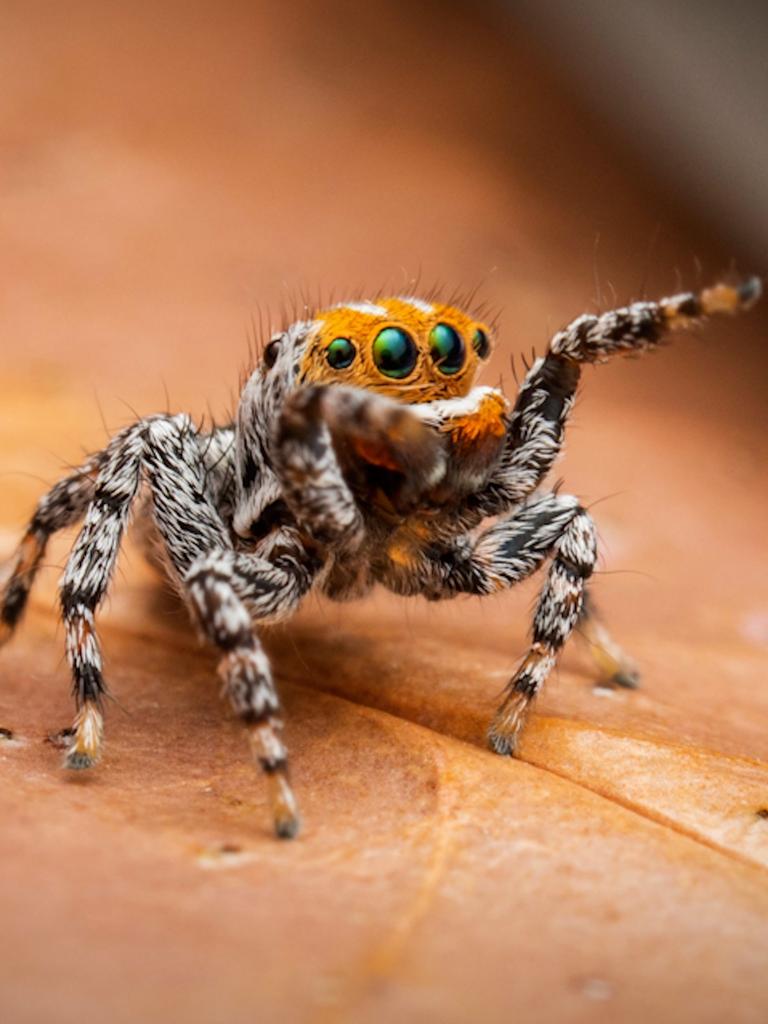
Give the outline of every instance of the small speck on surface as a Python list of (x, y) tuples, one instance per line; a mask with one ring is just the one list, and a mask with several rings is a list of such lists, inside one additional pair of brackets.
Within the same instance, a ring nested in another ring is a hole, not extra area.
[(621, 691), (610, 685), (605, 685), (598, 682), (593, 688), (593, 695), (597, 697), (616, 700), (617, 699), (621, 699)]
[(768, 807), (760, 807), (755, 813), (757, 818), (761, 820), (768, 820)]
[(740, 624), (740, 631), (743, 639), (755, 646), (765, 648), (768, 644), (768, 609), (756, 609), (743, 617)]
[(242, 847), (236, 844), (228, 843), (223, 843), (220, 848), (219, 851), (222, 856), (229, 856), (238, 854), (242, 852)]
[(614, 991), (613, 987), (607, 980), (599, 978), (589, 978), (584, 980), (581, 989), (583, 995), (592, 1001), (601, 1002), (607, 1001), (612, 998)]
[(4, 727), (0, 727), (0, 741), (8, 741), (13, 740), (14, 736), (13, 731), (9, 729)]
[(206, 847), (198, 851), (196, 860), (200, 866), (207, 869), (224, 869), (238, 866), (248, 863), (254, 859), (254, 853), (246, 850), (237, 843), (224, 842), (220, 844)]

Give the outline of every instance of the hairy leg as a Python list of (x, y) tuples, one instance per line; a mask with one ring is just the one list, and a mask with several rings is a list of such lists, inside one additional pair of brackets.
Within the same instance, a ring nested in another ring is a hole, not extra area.
[(670, 331), (693, 324), (713, 314), (738, 312), (751, 306), (762, 292), (758, 278), (750, 278), (738, 286), (719, 284), (698, 293), (683, 293), (655, 302), (640, 302), (598, 315), (582, 315), (552, 337), (546, 356), (536, 360), (526, 376), (512, 411), (502, 454), (493, 473), (484, 488), (467, 499), (467, 505), (485, 515), (501, 514), (524, 499), (539, 486), (560, 453), (565, 427), (574, 402), (583, 364), (601, 362), (618, 353), (631, 354), (657, 347)]
[(73, 728), (73, 737), (67, 753), (66, 766), (76, 769), (89, 768), (99, 759), (103, 730), (101, 706), (105, 691), (101, 650), (95, 626), (95, 611), (105, 595), (113, 574), (125, 526), (139, 486), (142, 445), (141, 424), (137, 423), (116, 435), (105, 450), (83, 526), (70, 553), (60, 585), (60, 604), (65, 627), (66, 649), (73, 677), (73, 687), (77, 710)]
[(310, 587), (316, 567), (303, 548), (294, 540), (291, 552), (284, 554), (282, 564), (276, 564), (253, 555), (224, 550), (203, 555), (193, 563), (183, 580), (188, 600), (201, 633), (222, 653), (219, 670), (233, 709), (247, 728), (253, 752), (267, 778), (275, 831), (280, 838), (295, 837), (299, 828), (298, 807), (289, 783), (287, 751), (280, 736), (283, 724), (281, 708), (268, 659), (252, 624), (252, 618), (278, 618), (293, 610)]
[(275, 619), (292, 611), (310, 587), (320, 563), (304, 549), (295, 530), (282, 529), (261, 546), (269, 557), (234, 551), (227, 531), (205, 488), (198, 444), (192, 433), (172, 421), (158, 421), (148, 425), (144, 465), (151, 488), (156, 524), (163, 538), (171, 567), (203, 636), (222, 653), (218, 669), (235, 712), (246, 725), (254, 753), (267, 777), (275, 829), (280, 837), (293, 837), (299, 829), (298, 809), (288, 779), (287, 753), (281, 738), (282, 715), (269, 663), (253, 625), (253, 620)]
[[(40, 499), (18, 547), (10, 574), (0, 589), (0, 647), (9, 640), (20, 622), (50, 538), (57, 532), (77, 524), (84, 516), (96, 492), (97, 478), (107, 456), (108, 449), (93, 454), (70, 475), (60, 480)], [(221, 504), (231, 503), (233, 469), (232, 462), (233, 432), (231, 427), (218, 427), (201, 440), (203, 460), (206, 466), (207, 481), (219, 495)]]
[(465, 537), (433, 563), (431, 580), (426, 596), (437, 599), (461, 593), (490, 594), (512, 586), (533, 573), (550, 556), (552, 561), (535, 610), (530, 648), (509, 684), (506, 697), (495, 715), (489, 733), (489, 745), (500, 754), (512, 754), (529, 707), (554, 665), (559, 652), (574, 628), (581, 613), (585, 582), (592, 573), (596, 558), (596, 537), (591, 518), (575, 497), (550, 494), (533, 498), (508, 517), (487, 528), (475, 538)]
[(9, 640), (20, 621), (49, 540), (54, 533), (78, 522), (85, 513), (96, 489), (96, 479), (104, 457), (102, 452), (89, 457), (85, 463), (69, 476), (57, 482), (40, 500), (17, 550), (11, 573), (0, 591), (0, 646)]

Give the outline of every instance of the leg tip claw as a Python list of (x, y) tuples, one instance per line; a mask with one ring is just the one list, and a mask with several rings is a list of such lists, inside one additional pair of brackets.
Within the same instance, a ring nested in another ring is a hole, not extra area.
[(97, 762), (97, 758), (76, 749), (72, 749), (67, 754), (64, 761), (64, 767), (69, 770), (78, 771), (83, 771), (94, 767)]
[(300, 832), (301, 826), (300, 818), (296, 815), (288, 817), (276, 819), (274, 823), (275, 833), (278, 839), (288, 840), (296, 838)]
[(101, 714), (93, 703), (86, 702), (78, 713), (67, 749), (64, 765), (65, 768), (77, 771), (85, 770), (94, 766), (99, 759), (102, 745), (103, 729), (103, 722)]
[(487, 734), (488, 747), (495, 753), (501, 756), (512, 757), (515, 755), (516, 747), (516, 737), (507, 735), (492, 730)]
[(763, 288), (761, 279), (756, 276), (752, 276), (744, 281), (738, 286), (737, 291), (742, 308), (747, 309), (751, 307), (754, 303), (758, 301), (762, 294)]
[(638, 670), (633, 668), (626, 668), (616, 671), (608, 680), (609, 685), (629, 689), (637, 689), (640, 684), (640, 674)]

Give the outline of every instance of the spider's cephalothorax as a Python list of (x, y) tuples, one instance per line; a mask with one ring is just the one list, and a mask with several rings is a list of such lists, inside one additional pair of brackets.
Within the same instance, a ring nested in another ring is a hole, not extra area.
[(456, 307), (430, 303), (411, 297), (396, 297), (367, 302), (341, 304), (317, 313), (308, 330), (301, 355), (297, 380), (300, 384), (313, 383), (344, 384), (375, 391), (406, 402), (421, 402), (459, 397), (469, 393), (480, 364), (489, 357), (491, 349), (488, 327)]
[(478, 369), (491, 352), (489, 328), (463, 310), (406, 296), (343, 304), (321, 311), (272, 337), (242, 393), (235, 422), (202, 433), (186, 415), (154, 415), (131, 424), (41, 499), (22, 539), (11, 574), (0, 592), (0, 643), (9, 638), (21, 616), (51, 533), (85, 519), (61, 580), (61, 605), (78, 714), (67, 738), (67, 768), (88, 768), (97, 762), (102, 743), (103, 660), (93, 618), (110, 582), (126, 523), (141, 490), (141, 517), (203, 637), (221, 652), (220, 670), (234, 709), (243, 720), (268, 781), (276, 834), (295, 836), (299, 818), (288, 777), (279, 702), (257, 624), (287, 616), (313, 588), (339, 600), (364, 594), (377, 582), (400, 594), (440, 599), (462, 594), (489, 594), (514, 585), (550, 561), (532, 626), (532, 641), (489, 728), (489, 743), (496, 752), (512, 755), (525, 715), (577, 621), (606, 680), (625, 686), (637, 685), (636, 671), (596, 617), (585, 587), (596, 560), (595, 530), (590, 516), (575, 497), (539, 490), (559, 451), (583, 364), (655, 347), (667, 332), (713, 313), (732, 312), (751, 306), (761, 292), (755, 278), (579, 318), (553, 336), (546, 354), (533, 363), (512, 406), (498, 389), (472, 386)]

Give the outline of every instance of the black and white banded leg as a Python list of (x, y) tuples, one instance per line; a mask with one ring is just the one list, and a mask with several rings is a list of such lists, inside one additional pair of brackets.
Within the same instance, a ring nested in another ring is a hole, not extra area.
[(503, 451), (497, 467), (483, 490), (467, 499), (467, 506), (488, 516), (502, 514), (534, 492), (552, 467), (561, 450), (565, 428), (574, 403), (583, 365), (601, 362), (617, 354), (635, 354), (658, 347), (672, 330), (688, 327), (711, 315), (735, 313), (750, 307), (761, 295), (761, 284), (758, 278), (750, 278), (738, 285), (718, 284), (699, 293), (687, 292), (653, 302), (643, 301), (600, 314), (583, 314), (553, 336), (545, 356), (536, 360), (525, 377), (511, 414)]
[(9, 640), (21, 619), (50, 538), (55, 533), (75, 524), (83, 517), (95, 492), (96, 480), (103, 457), (103, 453), (96, 453), (71, 474), (58, 482), (40, 499), (17, 550), (11, 572), (0, 591), (0, 647)]
[[(100, 704), (105, 693), (101, 651), (95, 627), (95, 613), (106, 592), (113, 573), (124, 530), (142, 479), (145, 475), (150, 485), (154, 518), (165, 545), (165, 554), (180, 589), (188, 598), (205, 633), (223, 652), (221, 668), (234, 706), (253, 725), (265, 769), (281, 779), (277, 786), (273, 783), (275, 826), (280, 835), (294, 835), (299, 824), (287, 779), (285, 751), (277, 735), (279, 707), (264, 653), (253, 630), (251, 616), (277, 615), (291, 608), (311, 583), (312, 569), (295, 539), (288, 537), (273, 562), (234, 553), (230, 536), (207, 491), (205, 462), (200, 448), (207, 443), (197, 436), (188, 417), (153, 417), (135, 424), (116, 436), (104, 452), (83, 527), (73, 547), (61, 584), (60, 600), (65, 623), (67, 652), (73, 674), (77, 713), (65, 764), (72, 768), (88, 768), (98, 760), (104, 731)], [(270, 714), (254, 723), (250, 719), (267, 705)]]
[(554, 665), (558, 654), (580, 617), (585, 583), (593, 571), (597, 555), (595, 529), (591, 518), (575, 497), (549, 494), (533, 498), (509, 517), (501, 520), (482, 532), (468, 544), (460, 545), (442, 559), (443, 573), (442, 592), (429, 593), (431, 597), (451, 596), (457, 593), (490, 594), (514, 585), (530, 575), (550, 556), (552, 562), (535, 610), (530, 648), (509, 684), (506, 697), (496, 713), (488, 733), (489, 745), (499, 754), (512, 755), (529, 707)]
[(69, 556), (60, 585), (60, 605), (65, 628), (66, 651), (73, 677), (73, 688), (77, 710), (65, 763), (68, 768), (79, 769), (91, 767), (100, 756), (103, 733), (102, 703), (105, 692), (101, 649), (95, 625), (95, 612), (106, 593), (113, 574), (123, 534), (140, 481), (142, 446), (141, 426), (139, 422), (116, 435), (102, 454), (99, 471), (83, 525)]
[(282, 725), (281, 709), (268, 660), (253, 625), (254, 620), (277, 619), (293, 611), (312, 583), (319, 566), (302, 545), (295, 530), (283, 529), (265, 543), (269, 558), (234, 550), (223, 522), (205, 490), (204, 469), (200, 461), (199, 448), (189, 424), (163, 420), (148, 424), (144, 464), (151, 490), (156, 524), (163, 538), (171, 567), (203, 636), (222, 653), (218, 669), (233, 708), (248, 729), (252, 747), (268, 781), (275, 830), (279, 837), (293, 837), (299, 830), (298, 808), (288, 780), (288, 754), (280, 736)]
[(282, 838), (291, 838), (297, 834), (299, 827), (298, 807), (289, 783), (287, 751), (281, 737), (282, 713), (269, 662), (253, 626), (253, 620), (277, 619), (292, 611), (311, 585), (317, 566), (297, 541), (291, 540), (289, 549), (274, 562), (251, 555), (224, 549), (213, 551), (195, 560), (184, 578), (184, 589), (200, 631), (222, 653), (219, 670), (233, 709), (247, 728), (254, 756), (266, 775), (276, 834)]

